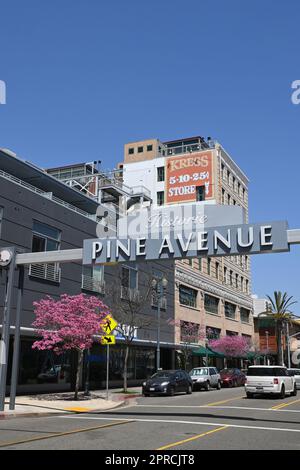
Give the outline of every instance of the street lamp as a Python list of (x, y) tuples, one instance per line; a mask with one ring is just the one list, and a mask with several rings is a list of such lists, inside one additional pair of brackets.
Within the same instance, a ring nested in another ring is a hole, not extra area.
[(157, 372), (160, 368), (160, 319), (161, 301), (163, 297), (164, 290), (166, 289), (168, 284), (168, 280), (163, 276), (161, 277), (154, 277), (152, 281), (152, 287), (155, 292), (156, 290), (157, 296), (157, 323), (158, 321), (157, 330), (157, 347), (156, 362), (156, 366)]

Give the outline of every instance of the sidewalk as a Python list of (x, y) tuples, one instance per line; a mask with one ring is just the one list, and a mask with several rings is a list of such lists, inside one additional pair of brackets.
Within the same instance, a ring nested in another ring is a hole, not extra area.
[(126, 405), (130, 399), (134, 399), (141, 396), (141, 387), (132, 387), (127, 390), (131, 393), (126, 394), (122, 393), (122, 389), (109, 389), (108, 400), (106, 400), (106, 390), (92, 390), (90, 400), (83, 396), (83, 391), (79, 395), (79, 400), (75, 401), (72, 398), (73, 392), (63, 393), (43, 394), (27, 396), (17, 396), (15, 410), (9, 410), (9, 396), (5, 401), (5, 411), (0, 413), (0, 420), (9, 418), (24, 417), (43, 416), (67, 413), (81, 413), (95, 411), (103, 411)]

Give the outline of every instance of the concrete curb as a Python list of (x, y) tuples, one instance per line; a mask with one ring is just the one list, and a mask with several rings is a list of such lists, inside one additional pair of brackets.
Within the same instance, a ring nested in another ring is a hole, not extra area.
[(117, 401), (115, 405), (105, 409), (93, 408), (86, 411), (76, 411), (62, 410), (58, 410), (54, 412), (40, 412), (18, 413), (0, 413), (0, 421), (5, 419), (22, 418), (43, 417), (56, 416), (60, 415), (69, 414), (83, 414), (99, 412), (104, 412), (121, 407), (126, 405), (126, 401), (122, 399), (123, 400)]

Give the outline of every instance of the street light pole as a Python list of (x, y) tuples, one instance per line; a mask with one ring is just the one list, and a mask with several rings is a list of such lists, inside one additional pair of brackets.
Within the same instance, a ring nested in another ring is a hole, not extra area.
[(157, 349), (156, 362), (156, 366), (157, 372), (160, 368), (160, 321), (161, 321), (160, 317), (160, 313), (161, 295), (161, 282), (159, 281), (157, 285), (158, 302), (157, 319), (158, 323), (157, 332)]
[(160, 370), (160, 336), (161, 308), (161, 302), (163, 297), (163, 293), (164, 289), (166, 289), (168, 282), (166, 278), (162, 276), (158, 277), (154, 277), (152, 281), (152, 286), (153, 290), (156, 290), (157, 296), (157, 323), (158, 321), (157, 328), (157, 338), (156, 359), (156, 367), (157, 371)]

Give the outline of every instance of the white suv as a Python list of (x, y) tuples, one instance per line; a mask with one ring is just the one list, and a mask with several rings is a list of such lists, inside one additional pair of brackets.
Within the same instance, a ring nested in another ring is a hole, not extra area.
[(289, 375), (286, 367), (282, 366), (250, 366), (246, 374), (245, 390), (248, 398), (252, 398), (254, 394), (274, 394), (278, 395), (283, 399), (288, 392), (293, 396), (297, 396), (297, 389), (294, 377), (290, 376)]

